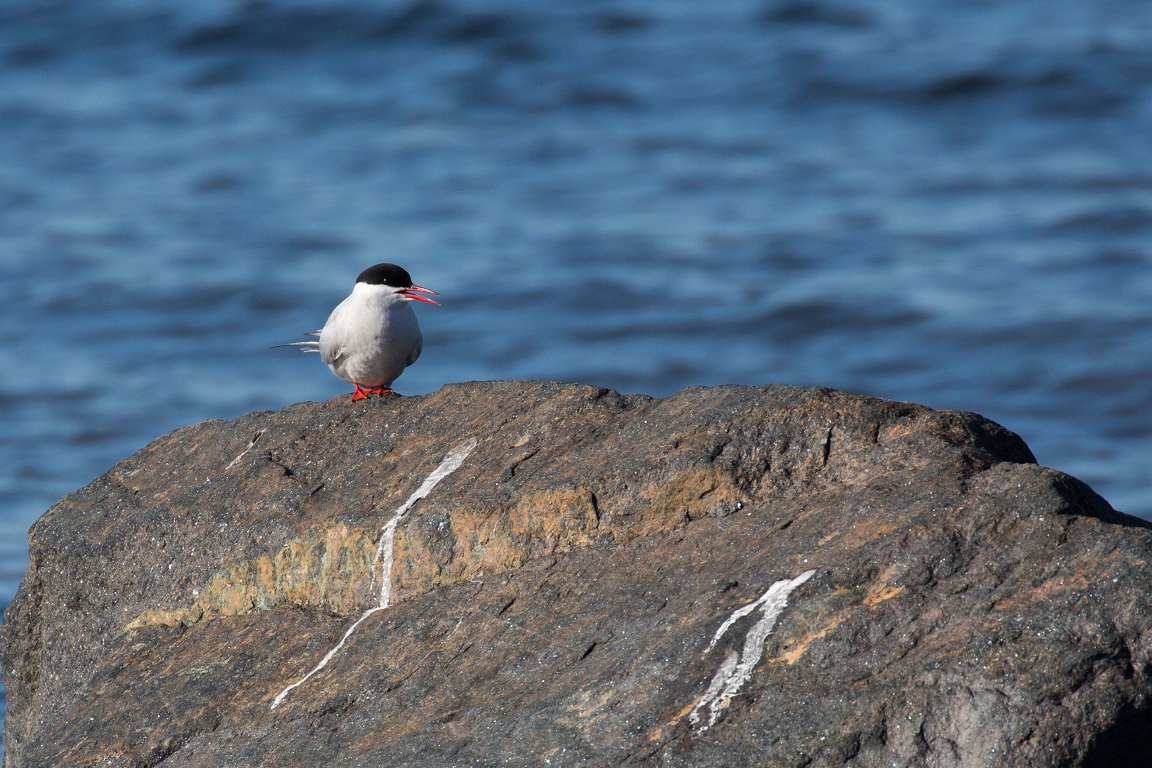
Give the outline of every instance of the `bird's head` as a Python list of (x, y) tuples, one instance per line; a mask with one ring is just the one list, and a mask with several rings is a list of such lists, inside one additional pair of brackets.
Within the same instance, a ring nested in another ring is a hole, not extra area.
[(415, 300), (439, 306), (438, 302), (422, 294), (438, 295), (435, 291), (414, 284), (409, 273), (403, 268), (397, 265), (388, 263), (380, 263), (365, 270), (357, 277), (357, 285), (362, 284), (373, 286), (379, 286), (408, 301)]

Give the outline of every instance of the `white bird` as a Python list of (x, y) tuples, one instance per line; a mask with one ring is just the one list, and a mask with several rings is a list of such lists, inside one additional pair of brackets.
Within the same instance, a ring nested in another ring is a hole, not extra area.
[(355, 386), (352, 401), (364, 400), (369, 394), (380, 395), (392, 393), (391, 384), (406, 368), (417, 360), (422, 350), (422, 336), (416, 316), (410, 306), (412, 300), (438, 305), (439, 303), (421, 294), (439, 295), (434, 291), (414, 284), (409, 273), (397, 264), (381, 263), (364, 270), (358, 277), (352, 293), (332, 311), (322, 330), (304, 333), (319, 339), (279, 345), (300, 347), (305, 352), (317, 352), (335, 375)]

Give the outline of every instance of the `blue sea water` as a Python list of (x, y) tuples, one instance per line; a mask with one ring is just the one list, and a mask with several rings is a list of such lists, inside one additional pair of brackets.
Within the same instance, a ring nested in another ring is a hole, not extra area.
[(348, 392), (315, 358), (267, 348), (319, 327), (365, 266), (395, 261), (442, 295), (442, 308), (419, 305), (426, 353), (396, 384), (402, 394), (426, 393), (452, 381), (498, 378), (556, 378), (663, 396), (692, 384), (781, 382), (818, 385), (987, 415), (1022, 435), (1042, 463), (1081, 477), (1124, 512), (1152, 517), (1152, 29), (1152, 4), (1142, 0), (909, 3), (895, 0), (588, 0), (577, 3), (490, 1), (7, 0), (0, 4), (0, 312), (6, 337), (0, 361), (0, 605), (10, 600), (26, 565), (26, 528), (50, 505), (156, 437), (182, 425)]

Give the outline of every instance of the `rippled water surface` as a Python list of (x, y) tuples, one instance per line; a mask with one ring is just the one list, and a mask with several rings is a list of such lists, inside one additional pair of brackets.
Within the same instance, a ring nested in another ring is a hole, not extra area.
[(1147, 479), (1152, 457), (1152, 5), (1142, 0), (907, 3), (894, 0), (657, 2), (231, 2), (7, 0), (0, 6), (0, 313), (7, 336), (0, 360), (0, 597), (10, 599), (26, 564), (25, 528), (52, 503), (159, 435), (182, 425), (346, 392), (317, 359), (267, 347), (319, 326), (365, 265), (395, 260), (443, 296), (443, 308), (419, 305), (426, 353), (397, 383), (398, 392), (417, 395), (452, 381), (495, 378), (559, 378), (663, 396), (692, 383), (807, 383), (984, 414), (1021, 434), (1042, 462), (1088, 481), (1120, 510), (1152, 517)]

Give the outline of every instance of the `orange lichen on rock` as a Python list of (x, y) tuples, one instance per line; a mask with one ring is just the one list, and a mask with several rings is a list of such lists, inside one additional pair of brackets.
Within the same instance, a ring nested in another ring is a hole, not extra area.
[(369, 532), (339, 523), (331, 528), (311, 530), (303, 536), (287, 540), (276, 554), (258, 557), (216, 572), (198, 592), (192, 605), (171, 609), (149, 609), (139, 614), (125, 628), (131, 630), (150, 625), (191, 625), (207, 619), (248, 613), (254, 610), (268, 610), (280, 605), (287, 605), (339, 614), (353, 613), (368, 599), (374, 577), (372, 572), (376, 541)]

